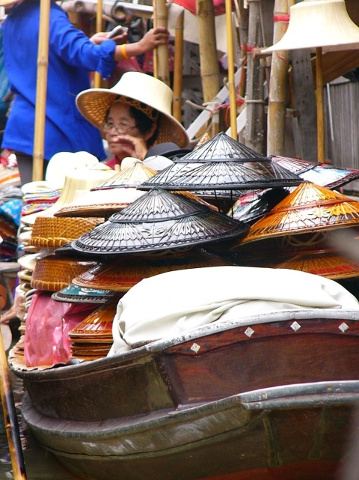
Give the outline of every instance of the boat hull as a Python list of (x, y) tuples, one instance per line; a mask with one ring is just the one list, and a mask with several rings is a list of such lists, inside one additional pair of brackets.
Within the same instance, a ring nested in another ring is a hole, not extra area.
[(159, 411), (148, 415), (101, 422), (87, 422), (61, 421), (43, 416), (34, 408), (29, 397), (25, 396), (23, 404), (24, 419), (42, 445), (52, 452), (76, 477), (83, 479), (112, 480), (119, 477), (123, 480), (137, 480), (145, 478), (171, 480), (197, 480), (202, 479), (225, 480), (264, 479), (303, 480), (334, 479), (338, 472), (348, 439), (348, 434), (356, 412), (355, 405), (359, 400), (359, 382), (322, 383), (298, 385), (250, 392), (202, 405), (170, 411)]

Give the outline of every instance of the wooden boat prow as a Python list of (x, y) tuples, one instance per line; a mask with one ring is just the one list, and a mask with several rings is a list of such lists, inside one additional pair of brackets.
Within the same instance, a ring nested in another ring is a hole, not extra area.
[(232, 480), (281, 478), (286, 479), (334, 479), (342, 459), (359, 394), (358, 366), (359, 356), (359, 311), (336, 309), (308, 309), (276, 312), (272, 314), (255, 315), (227, 322), (214, 322), (178, 336), (157, 341), (111, 357), (40, 371), (15, 368), (15, 374), (22, 378), (27, 392), (23, 401), (24, 419), (41, 443), (80, 478), (108, 480), (121, 476), (125, 480), (140, 479), (139, 472), (146, 471), (147, 478)]

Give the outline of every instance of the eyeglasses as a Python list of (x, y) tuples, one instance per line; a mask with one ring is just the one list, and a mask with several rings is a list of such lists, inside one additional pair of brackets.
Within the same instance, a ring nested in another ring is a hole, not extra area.
[(134, 129), (137, 128), (137, 125), (130, 125), (124, 122), (120, 122), (120, 123), (116, 125), (111, 122), (107, 122), (102, 125), (103, 132), (108, 133), (113, 129), (119, 134), (123, 134), (129, 132)]

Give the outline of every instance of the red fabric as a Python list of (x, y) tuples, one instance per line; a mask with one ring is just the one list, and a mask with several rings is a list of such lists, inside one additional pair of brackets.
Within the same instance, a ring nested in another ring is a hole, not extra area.
[(108, 78), (107, 83), (108, 88), (113, 87), (119, 81), (123, 74), (123, 73), (135, 71), (136, 72), (141, 72), (143, 71), (136, 57), (132, 57), (129, 59), (124, 59), (117, 63), (117, 64), (110, 77)]
[[(185, 8), (191, 12), (192, 14), (196, 14), (196, 1), (194, 0), (173, 0), (173, 2)], [(220, 15), (225, 13), (225, 1), (223, 0), (213, 0), (214, 9), (215, 15)]]
[(116, 158), (118, 157), (114, 157), (104, 162), (106, 165), (115, 170), (116, 165), (121, 165), (121, 162)]

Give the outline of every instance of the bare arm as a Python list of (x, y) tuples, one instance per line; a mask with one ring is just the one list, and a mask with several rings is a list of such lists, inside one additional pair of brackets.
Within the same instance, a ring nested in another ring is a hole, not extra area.
[[(169, 34), (168, 30), (164, 27), (158, 27), (148, 31), (143, 37), (142, 39), (135, 43), (127, 43), (125, 49), (126, 53), (128, 57), (132, 57), (151, 51), (159, 45), (168, 44), (169, 38)], [(118, 45), (115, 50), (114, 60), (117, 62), (125, 58), (122, 50), (121, 45)]]

